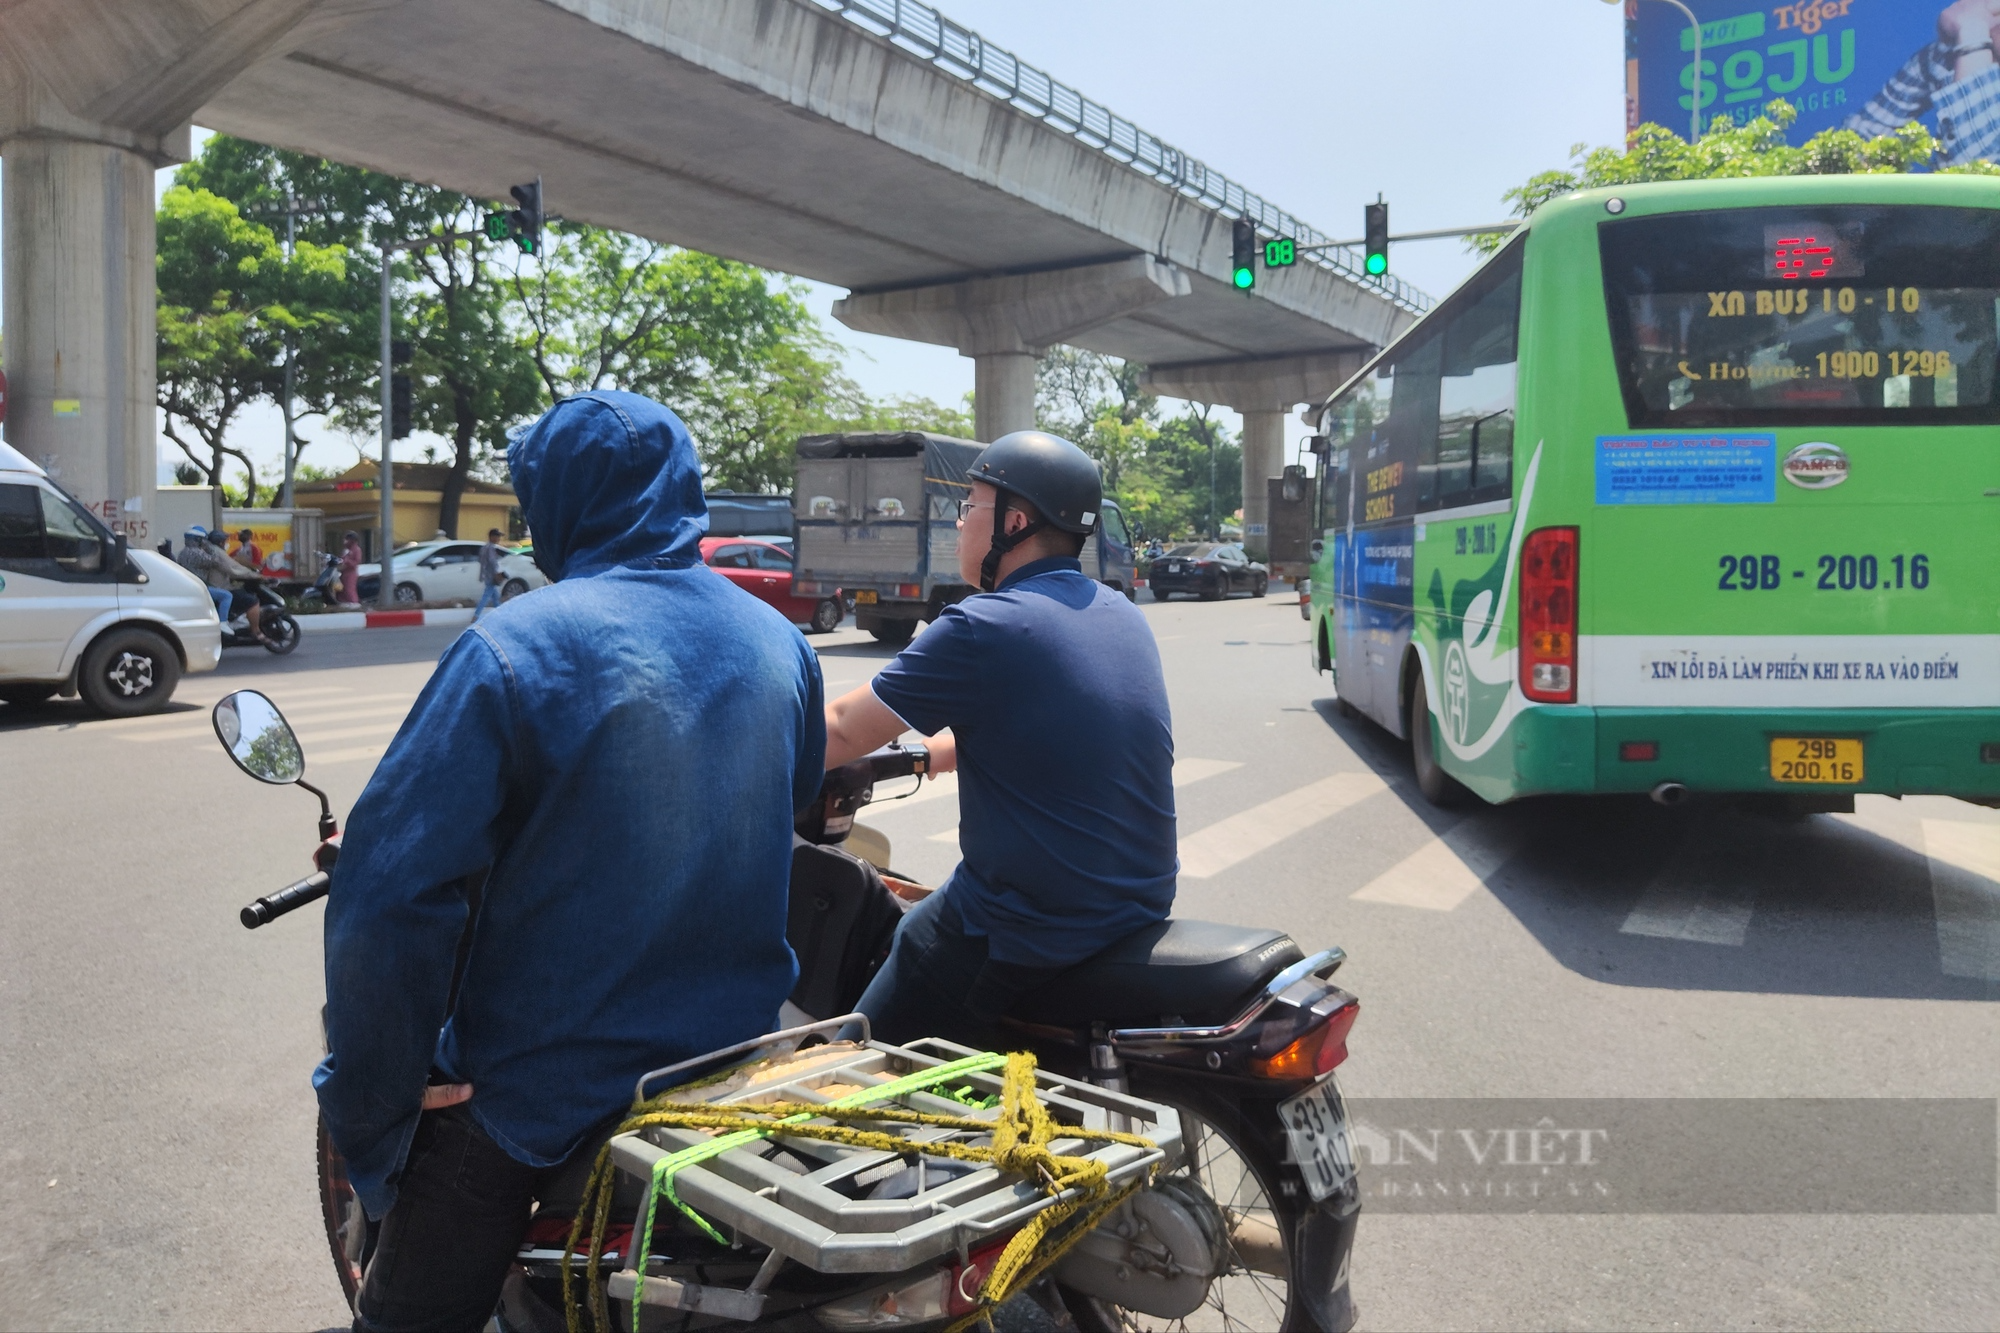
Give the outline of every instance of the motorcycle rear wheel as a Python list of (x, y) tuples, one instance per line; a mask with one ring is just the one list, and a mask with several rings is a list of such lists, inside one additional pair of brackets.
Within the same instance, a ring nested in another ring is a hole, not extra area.
[[(1294, 1244), (1301, 1210), (1280, 1188), (1278, 1163), (1240, 1122), (1240, 1112), (1218, 1099), (1189, 1097), (1177, 1089), (1171, 1096), (1157, 1089), (1140, 1094), (1174, 1106), (1181, 1114), (1186, 1160), (1172, 1175), (1191, 1180), (1220, 1208), (1234, 1238), (1247, 1244), (1253, 1237), (1276, 1242), (1282, 1257), (1264, 1249), (1252, 1250), (1258, 1269), (1240, 1251), (1230, 1254), (1227, 1270), (1212, 1282), (1202, 1307), (1179, 1319), (1163, 1319), (1066, 1289), (1061, 1292), (1080, 1333), (1261, 1333), (1308, 1328), (1310, 1317), (1290, 1278), (1295, 1266)], [(1282, 1274), (1266, 1271), (1273, 1266), (1284, 1269)]]
[(317, 1123), (317, 1174), (323, 1221), (337, 1277), (350, 1310), (355, 1308), (362, 1276), (362, 1264), (367, 1234), (367, 1225), (362, 1206), (348, 1179), (344, 1160), (332, 1142), (323, 1119)]

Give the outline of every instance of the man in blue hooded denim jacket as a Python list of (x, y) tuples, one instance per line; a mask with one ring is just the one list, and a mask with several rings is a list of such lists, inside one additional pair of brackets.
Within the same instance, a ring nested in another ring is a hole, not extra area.
[[(697, 549), (707, 525), (698, 461), (684, 424), (660, 404), (623, 392), (592, 392), (560, 402), (512, 443), (508, 464), (550, 588), (505, 604), (461, 636), (443, 658), (354, 808), (325, 914), (328, 1054), (313, 1078), (328, 1128), (369, 1217), (381, 1219), (358, 1306), (357, 1329), (475, 1328), (490, 1314), (542, 1180), (628, 1103), (640, 1073), (769, 1031), (797, 973), (784, 933), (793, 813), (818, 791), (825, 744), (818, 658), (783, 617), (705, 568)], [(489, 865), (455, 1001), (448, 999), (455, 956), (470, 915), (464, 884)]]

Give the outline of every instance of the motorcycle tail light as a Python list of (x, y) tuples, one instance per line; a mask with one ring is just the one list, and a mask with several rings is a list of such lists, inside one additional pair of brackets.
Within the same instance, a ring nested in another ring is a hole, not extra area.
[(1520, 685), (1526, 697), (1539, 702), (1566, 703), (1575, 701), (1579, 577), (1578, 554), (1579, 530), (1573, 526), (1538, 529), (1525, 538), (1521, 559), (1520, 626)]
[(1255, 1076), (1290, 1081), (1312, 1080), (1330, 1072), (1347, 1058), (1346, 1040), (1358, 1015), (1359, 1003), (1357, 999), (1342, 992), (1343, 1003), (1273, 1054), (1253, 1059), (1249, 1068)]
[(828, 1302), (812, 1311), (822, 1326), (839, 1330), (893, 1327), (925, 1324), (972, 1313), (979, 1305), (979, 1291), (1011, 1237), (1012, 1233), (970, 1253), (966, 1263), (950, 1262), (887, 1290), (880, 1289)]

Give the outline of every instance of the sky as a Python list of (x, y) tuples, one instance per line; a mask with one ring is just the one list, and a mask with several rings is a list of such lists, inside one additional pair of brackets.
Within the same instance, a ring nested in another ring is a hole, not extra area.
[[(1361, 235), (1363, 205), (1380, 195), (1390, 203), (1391, 234), (1499, 222), (1507, 216), (1501, 194), (1538, 171), (1566, 164), (1573, 144), (1616, 144), (1623, 134), (1623, 6), (1588, 0), (1429, 0), (1420, 5), (1372, 0), (942, 0), (941, 12), (1337, 239)], [(951, 349), (850, 332), (830, 316), (841, 289), (809, 282), (808, 305), (848, 351), (847, 372), (874, 396), (913, 394), (956, 405), (972, 387), (972, 363)], [(1392, 271), (1435, 296), (1443, 296), (1470, 272), (1475, 259), (1454, 239), (1393, 247)], [(275, 407), (246, 413), (234, 434), (269, 477), (278, 468), (282, 427)], [(300, 430), (315, 443), (304, 460), (326, 467), (347, 466), (373, 439), (347, 443), (311, 419)], [(398, 443), (398, 457), (415, 457), (444, 441), (419, 435)], [(163, 480), (183, 455), (162, 436), (159, 452)], [(1295, 417), (1287, 433), (1288, 453), (1307, 430)]]

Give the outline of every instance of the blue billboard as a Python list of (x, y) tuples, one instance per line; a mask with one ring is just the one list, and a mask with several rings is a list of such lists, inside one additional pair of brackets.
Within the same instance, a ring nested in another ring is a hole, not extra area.
[[(1933, 0), (1809, 0), (1747, 8), (1742, 0), (1686, 0), (1701, 26), (1701, 123), (1705, 129), (1720, 114), (1748, 122), (1772, 99), (1783, 98), (1800, 112), (1788, 139), (1797, 144), (1828, 128), (1850, 128), (1872, 138), (1918, 120), (1939, 138), (1947, 162), (1995, 157), (2000, 145), (2000, 67), (1995, 61), (2000, 15), (1984, 4)], [(1628, 130), (1650, 121), (1687, 136), (1694, 107), (1694, 31), (1679, 8), (1662, 0), (1626, 0), (1626, 102)]]

